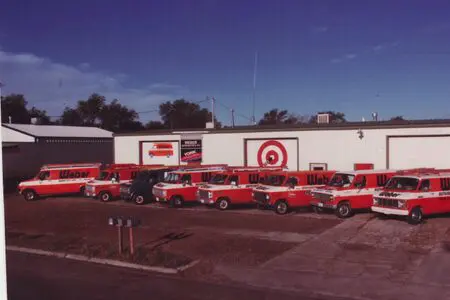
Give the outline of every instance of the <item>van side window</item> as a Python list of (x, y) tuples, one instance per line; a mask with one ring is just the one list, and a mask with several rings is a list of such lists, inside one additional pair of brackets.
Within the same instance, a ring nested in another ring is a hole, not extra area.
[(41, 180), (46, 180), (50, 179), (50, 172), (48, 171), (43, 171), (45, 172), (40, 172), (38, 176), (38, 179)]
[(229, 179), (230, 182), (235, 182), (237, 186), (239, 183), (239, 177), (236, 175), (231, 175)]
[(297, 186), (298, 184), (298, 179), (295, 177), (290, 177), (290, 179), (289, 177), (287, 181), (288, 185), (290, 185)]
[(202, 182), (209, 182), (212, 176), (213, 175), (209, 172), (202, 172), (201, 174)]
[(363, 188), (366, 187), (366, 176), (362, 176), (358, 177), (355, 181), (355, 187)]
[(428, 191), (430, 188), (430, 181), (427, 179), (423, 180), (422, 180), (419, 190), (422, 191)]
[(316, 185), (318, 181), (318, 177), (317, 174), (308, 174), (307, 177), (307, 185)]
[(441, 190), (444, 191), (450, 190), (450, 178), (440, 178)]

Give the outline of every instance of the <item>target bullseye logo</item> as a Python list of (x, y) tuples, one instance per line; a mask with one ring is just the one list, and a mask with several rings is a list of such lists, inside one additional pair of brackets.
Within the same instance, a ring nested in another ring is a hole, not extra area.
[(288, 157), (287, 151), (283, 144), (274, 140), (270, 140), (263, 143), (260, 147), (257, 154), (258, 165), (262, 167), (267, 166), (277, 166), (284, 167), (287, 165)]

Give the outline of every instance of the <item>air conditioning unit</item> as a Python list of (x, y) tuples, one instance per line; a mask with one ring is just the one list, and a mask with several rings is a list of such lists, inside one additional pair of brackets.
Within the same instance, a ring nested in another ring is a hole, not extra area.
[(330, 115), (328, 114), (317, 114), (317, 123), (321, 124), (325, 124), (329, 123)]
[(206, 124), (206, 128), (209, 129), (213, 129), (214, 127), (214, 123), (212, 122), (207, 122)]

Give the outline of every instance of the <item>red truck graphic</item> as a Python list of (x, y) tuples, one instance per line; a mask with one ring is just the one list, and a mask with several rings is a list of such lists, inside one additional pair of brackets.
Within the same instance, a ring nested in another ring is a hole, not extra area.
[(154, 157), (164, 157), (164, 156), (168, 158), (174, 155), (174, 152), (173, 147), (171, 143), (154, 143), (152, 149), (151, 148), (148, 152), (148, 154), (151, 158)]

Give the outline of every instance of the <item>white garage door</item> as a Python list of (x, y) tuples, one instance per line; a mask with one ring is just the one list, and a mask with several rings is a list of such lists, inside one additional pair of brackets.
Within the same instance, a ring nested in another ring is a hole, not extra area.
[(450, 168), (450, 161), (449, 157), (450, 151), (450, 136), (439, 136), (397, 137), (393, 136), (388, 138), (389, 148), (389, 167), (394, 169), (415, 168), (427, 167), (430, 168)]
[(298, 170), (298, 140), (294, 138), (292, 139), (249, 139), (245, 141), (246, 145), (246, 161), (248, 166), (271, 166), (275, 167), (280, 166), (286, 166), (290, 170)]

